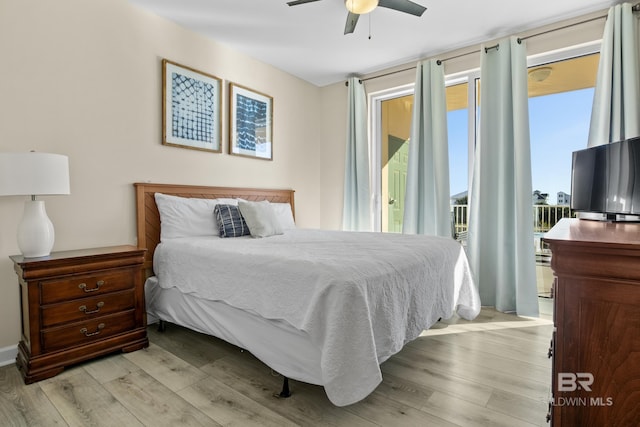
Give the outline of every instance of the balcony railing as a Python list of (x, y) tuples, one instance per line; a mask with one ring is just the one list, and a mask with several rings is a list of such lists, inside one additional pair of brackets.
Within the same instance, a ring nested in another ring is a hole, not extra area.
[[(574, 214), (570, 207), (565, 205), (533, 205), (533, 227), (534, 233), (543, 233), (551, 229), (561, 218), (570, 217), (574, 217)], [(468, 227), (468, 205), (455, 204), (457, 205), (451, 205), (451, 209), (453, 216), (454, 231), (456, 235), (467, 231)]]
[[(573, 211), (567, 205), (533, 205), (533, 219), (534, 243), (538, 261), (543, 262), (548, 262), (549, 252), (541, 240), (543, 234), (549, 230), (562, 218), (575, 216)], [(456, 238), (466, 245), (466, 237), (468, 226), (468, 205), (457, 205), (451, 205), (451, 209), (453, 217), (453, 231)]]
[(534, 233), (543, 233), (548, 231), (561, 219), (566, 217), (571, 218), (575, 216), (574, 212), (566, 205), (533, 205), (534, 213)]

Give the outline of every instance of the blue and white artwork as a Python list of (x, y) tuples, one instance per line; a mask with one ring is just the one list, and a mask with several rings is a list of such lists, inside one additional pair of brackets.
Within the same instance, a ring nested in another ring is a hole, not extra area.
[(233, 100), (232, 123), (232, 140), (231, 153), (267, 159), (271, 159), (272, 131), (271, 125), (272, 109), (272, 99), (268, 96), (256, 93), (249, 90), (232, 84), (231, 89)]
[(216, 78), (186, 67), (164, 60), (164, 121), (163, 144), (179, 146), (217, 152), (221, 151), (220, 139), (221, 135), (220, 120), (220, 110), (221, 88), (220, 80)]
[(236, 124), (237, 144), (240, 149), (252, 151), (263, 150), (267, 140), (265, 132), (267, 119), (267, 103), (238, 94), (236, 104)]
[(212, 144), (215, 130), (213, 117), (214, 119), (215, 108), (214, 104), (215, 94), (215, 87), (211, 84), (174, 72), (172, 76), (172, 134), (175, 137)]

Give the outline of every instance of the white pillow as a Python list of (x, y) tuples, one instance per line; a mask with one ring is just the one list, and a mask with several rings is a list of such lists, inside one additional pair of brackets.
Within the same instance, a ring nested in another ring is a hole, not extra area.
[(280, 224), (283, 230), (295, 229), (296, 227), (292, 212), (291, 205), (288, 203), (271, 203), (274, 213)]
[(253, 202), (240, 199), (238, 201), (238, 206), (243, 217), (250, 231), (252, 237), (266, 237), (284, 233), (270, 203), (267, 201)]
[(218, 200), (214, 199), (186, 198), (159, 193), (155, 193), (155, 200), (160, 215), (161, 227), (160, 237), (161, 241), (182, 237), (207, 236), (215, 236), (219, 237), (219, 229), (215, 218), (213, 212)]
[(238, 205), (238, 200), (242, 200), (241, 199), (233, 198), (220, 198), (216, 199), (218, 204), (226, 204), (236, 206)]

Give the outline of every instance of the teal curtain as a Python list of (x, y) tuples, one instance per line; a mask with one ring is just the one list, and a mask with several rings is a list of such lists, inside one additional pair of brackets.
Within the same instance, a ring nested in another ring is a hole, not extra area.
[(481, 50), (481, 80), (480, 132), (476, 146), (470, 195), (470, 212), (468, 236), (468, 255), (483, 305), (492, 306), (503, 312), (515, 312), (519, 315), (538, 316), (538, 304), (536, 280), (533, 223), (530, 140), (529, 132), (526, 48), (517, 38), (503, 39), (497, 46)]
[(345, 167), (343, 217), (343, 229), (349, 231), (371, 231), (371, 213), (370, 202), (371, 198), (369, 182), (369, 154), (367, 130), (367, 117), (366, 94), (363, 85), (357, 77), (348, 79), (348, 98), (347, 133)]
[(406, 234), (424, 234), (451, 237), (452, 229), (451, 225), (447, 128), (446, 98), (443, 66), (435, 60), (420, 61), (417, 66), (412, 120), (409, 147), (405, 201), (402, 232)]
[(631, 4), (623, 3), (610, 8), (604, 30), (593, 104), (588, 142), (588, 147), (591, 147), (640, 136), (640, 79), (639, 54), (640, 45), (637, 32), (637, 20), (633, 13)]

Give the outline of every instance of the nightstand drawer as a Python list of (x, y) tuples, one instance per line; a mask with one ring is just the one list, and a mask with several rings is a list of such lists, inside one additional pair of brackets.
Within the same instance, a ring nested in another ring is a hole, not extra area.
[(133, 288), (136, 280), (135, 275), (138, 270), (134, 269), (123, 269), (101, 272), (97, 272), (92, 274), (72, 276), (55, 280), (47, 280), (41, 282), (41, 303), (44, 304), (66, 301), (73, 299), (100, 295), (111, 292)]
[(135, 307), (135, 300), (134, 289), (87, 298), (79, 299), (68, 302), (59, 303), (42, 307), (42, 327), (47, 328), (55, 325), (91, 319), (108, 314), (122, 312)]
[(48, 352), (58, 350), (66, 349), (74, 346), (83, 345), (125, 332), (132, 330), (135, 326), (135, 310), (132, 309), (126, 312), (100, 317), (84, 322), (77, 322), (70, 325), (63, 326), (47, 329), (42, 331), (42, 340), (43, 350)]

